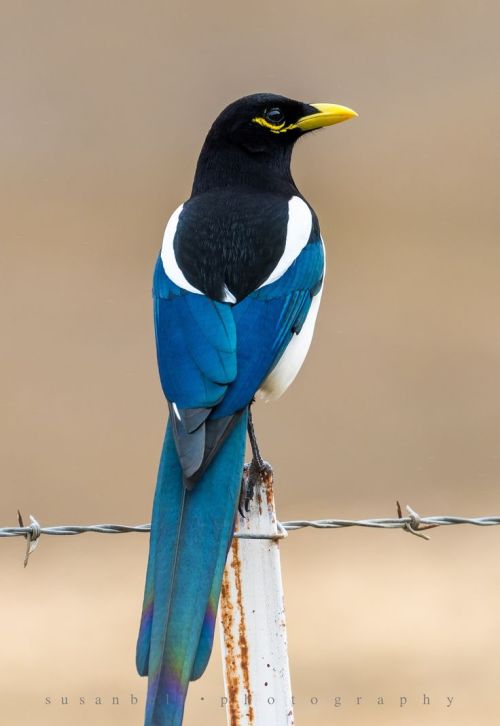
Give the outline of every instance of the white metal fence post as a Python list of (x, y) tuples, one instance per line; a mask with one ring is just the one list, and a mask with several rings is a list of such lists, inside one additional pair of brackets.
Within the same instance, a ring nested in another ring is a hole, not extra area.
[[(294, 723), (292, 695), (288, 659), (285, 614), (278, 539), (287, 533), (278, 529), (271, 478), (256, 491), (245, 518), (237, 514), (236, 533), (245, 537), (235, 537), (230, 548), (224, 574), (219, 613), (226, 698), (227, 723), (231, 726), (290, 726)], [(275, 538), (258, 539), (263, 536)]]

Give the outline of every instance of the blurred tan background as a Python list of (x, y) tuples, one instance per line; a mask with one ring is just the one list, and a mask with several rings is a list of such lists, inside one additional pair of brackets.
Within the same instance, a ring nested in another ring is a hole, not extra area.
[[(239, 95), (269, 90), (305, 100), (339, 102), (357, 109), (360, 119), (311, 136), (298, 145), (293, 163), (296, 182), (319, 214), (328, 254), (327, 286), (312, 351), (295, 385), (278, 404), (257, 407), (256, 420), (266, 456), (274, 463), (279, 518), (393, 516), (396, 498), (423, 514), (500, 514), (500, 394), (499, 175), (500, 169), (499, 4), (492, 2), (386, 0), (213, 2), (203, 3), (116, 0), (3, 2), (0, 47), (1, 256), (1, 526), (16, 525), (16, 508), (46, 524), (148, 521), (166, 412), (156, 370), (150, 294), (152, 270), (169, 213), (188, 196), (195, 162), (207, 129), (222, 107)], [(454, 528), (435, 530), (429, 543), (395, 530), (297, 531), (281, 546), (297, 724), (497, 725), (500, 717), (500, 529)], [(23, 571), (24, 540), (2, 540), (0, 723), (12, 725), (141, 724), (145, 684), (135, 673), (134, 652), (147, 552), (146, 535), (46, 537)], [(191, 689), (185, 724), (225, 724), (220, 656), (217, 646), (206, 675)]]

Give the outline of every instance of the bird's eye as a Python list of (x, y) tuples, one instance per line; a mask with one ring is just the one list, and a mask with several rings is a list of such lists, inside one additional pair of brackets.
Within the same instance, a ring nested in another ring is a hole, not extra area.
[(268, 122), (274, 125), (278, 125), (284, 122), (285, 117), (282, 111), (279, 107), (274, 107), (266, 110), (264, 116)]

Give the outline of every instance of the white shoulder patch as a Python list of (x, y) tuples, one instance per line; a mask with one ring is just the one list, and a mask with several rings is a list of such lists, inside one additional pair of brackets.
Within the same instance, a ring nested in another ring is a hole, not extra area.
[(165, 231), (161, 251), (161, 257), (165, 273), (172, 282), (181, 288), (199, 294), (204, 294), (188, 282), (180, 268), (176, 260), (173, 243), (178, 223), (179, 217), (183, 208), (182, 203), (173, 213), (168, 222)]
[(289, 200), (288, 207), (288, 220), (285, 247), (283, 254), (270, 276), (266, 280), (260, 287), (270, 284), (280, 278), (289, 268), (298, 256), (309, 240), (312, 226), (312, 214), (307, 204), (300, 197), (294, 196)]

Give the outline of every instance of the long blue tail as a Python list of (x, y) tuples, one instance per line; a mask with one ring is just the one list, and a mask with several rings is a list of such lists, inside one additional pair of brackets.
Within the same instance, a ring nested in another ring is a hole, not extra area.
[(208, 662), (212, 646), (217, 608), (226, 556), (231, 541), (240, 489), (245, 449), (247, 417), (246, 411), (239, 419), (207, 470), (191, 491), (183, 486), (182, 473), (169, 422), (167, 428), (160, 463), (153, 507), (150, 547), (142, 615), (137, 647), (136, 661), (138, 672), (149, 677), (145, 721), (145, 726), (177, 726), (182, 724), (184, 705), (189, 682), (202, 674)]

